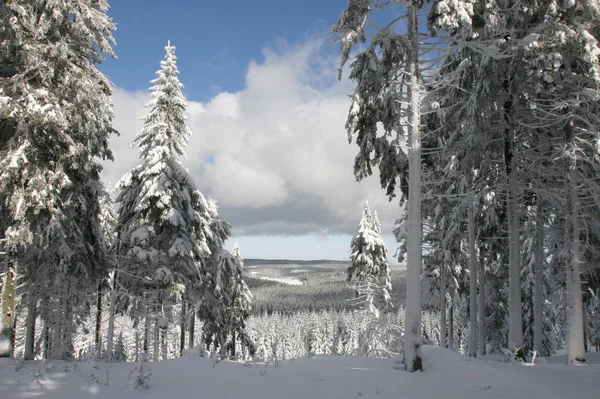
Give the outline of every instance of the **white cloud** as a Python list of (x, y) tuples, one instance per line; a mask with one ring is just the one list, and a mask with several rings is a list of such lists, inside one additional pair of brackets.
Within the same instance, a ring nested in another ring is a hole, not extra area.
[[(300, 235), (310, 233), (324, 234), (355, 233), (364, 201), (368, 197), (372, 207), (378, 210), (385, 231), (390, 233), (398, 213), (397, 200), (389, 204), (376, 176), (359, 183), (355, 180), (352, 169), (357, 149), (355, 145), (349, 145), (344, 127), (349, 105), (348, 95), (352, 90), (349, 82), (335, 82), (338, 56), (323, 56), (322, 41), (312, 41), (295, 48), (283, 45), (279, 50), (266, 49), (263, 62), (250, 62), (246, 75), (246, 87), (236, 93), (221, 92), (205, 103), (188, 101), (189, 122), (193, 133), (188, 149), (185, 163), (202, 192), (217, 199), (222, 213), (234, 227), (237, 234)], [(147, 93), (129, 93), (117, 88), (114, 93), (115, 111), (115, 126), (122, 134), (111, 143), (116, 162), (105, 165), (104, 180), (114, 183), (137, 162), (137, 151), (128, 147), (141, 127), (140, 118), (147, 110), (142, 107), (149, 98)]]

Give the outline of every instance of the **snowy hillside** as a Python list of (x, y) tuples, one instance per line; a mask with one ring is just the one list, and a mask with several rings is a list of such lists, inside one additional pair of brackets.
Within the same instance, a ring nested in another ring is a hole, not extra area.
[[(564, 365), (565, 357), (553, 357), (549, 362), (531, 366), (503, 363), (498, 360), (481, 360), (468, 358), (438, 347), (425, 347), (423, 352), (427, 369), (422, 373), (409, 373), (398, 369), (397, 359), (380, 359), (364, 357), (341, 357), (321, 356), (282, 362), (278, 364), (246, 364), (222, 361), (216, 364), (212, 359), (189, 354), (181, 358), (148, 364), (152, 372), (149, 388), (136, 391), (129, 385), (128, 374), (133, 367), (131, 363), (100, 364), (97, 369), (86, 363), (58, 363), (39, 382), (32, 378), (37, 369), (38, 362), (26, 363), (24, 368), (17, 371), (4, 360), (0, 368), (0, 397), (4, 399), (39, 397), (51, 399), (82, 398), (114, 399), (144, 397), (148, 399), (161, 398), (275, 398), (408, 398), (412, 399), (439, 398), (456, 399), (487, 398), (525, 398), (532, 399), (597, 398), (600, 390), (600, 358), (597, 353), (589, 354), (589, 363), (585, 365)], [(108, 387), (106, 382), (108, 369)]]

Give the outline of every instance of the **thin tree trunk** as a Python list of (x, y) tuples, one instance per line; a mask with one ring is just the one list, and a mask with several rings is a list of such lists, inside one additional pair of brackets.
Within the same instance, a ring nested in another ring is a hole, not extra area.
[(196, 313), (195, 307), (190, 304), (190, 312), (189, 310), (190, 315), (189, 336), (189, 340), (188, 345), (189, 349), (193, 349), (195, 345), (194, 342), (195, 336), (194, 338), (195, 332), (195, 311)]
[(168, 356), (168, 352), (167, 341), (168, 329), (166, 328), (162, 328), (162, 326), (160, 330), (161, 348), (162, 356), (162, 360), (167, 360)]
[(25, 338), (24, 359), (27, 360), (33, 360), (35, 357), (34, 344), (35, 346), (35, 331), (37, 312), (37, 297), (31, 292), (28, 299), (27, 309), (26, 332)]
[(160, 330), (158, 320), (158, 316), (157, 316), (155, 321), (154, 332), (154, 338), (153, 343), (154, 341), (153, 352), (153, 361), (156, 362), (160, 360), (159, 358), (160, 352)]
[(448, 334), (448, 346), (453, 352), (454, 350), (454, 295), (454, 288), (451, 293), (449, 312), (449, 321), (448, 325), (449, 329)]
[(231, 358), (232, 360), (236, 360), (235, 355), (236, 357), (236, 333), (234, 330), (232, 333), (231, 352)]
[(14, 348), (16, 348), (16, 334), (18, 326), (17, 327), (19, 315), (21, 311), (22, 305), (21, 301), (20, 303), (19, 301), (15, 307), (12, 329), (13, 333), (11, 339), (11, 343), (13, 350), (13, 358), (14, 356)]
[(544, 241), (543, 221), (541, 201), (538, 197), (537, 207), (535, 260), (534, 289), (534, 350), (540, 354), (544, 353), (542, 344), (543, 340), (543, 285)]
[(484, 253), (480, 253), (479, 272), (479, 301), (478, 314), (479, 330), (478, 335), (479, 341), (478, 348), (478, 352), (477, 352), (479, 356), (485, 355), (486, 324), (485, 321), (485, 260), (483, 254)]
[(520, 272), (521, 272), (520, 255), (519, 221), (518, 206), (518, 181), (516, 167), (516, 159), (512, 153), (511, 160), (511, 165), (509, 177), (508, 213), (509, 233), (509, 343), (516, 348), (522, 348), (523, 344), (522, 319), (521, 287)]
[(445, 268), (446, 264), (445, 260), (446, 256), (445, 255), (446, 251), (444, 250), (444, 254), (443, 256), (444, 260), (440, 269), (440, 343), (441, 347), (445, 348), (447, 347), (446, 336), (447, 329), (446, 316), (446, 273)]
[(102, 314), (102, 284), (103, 283), (99, 282), (97, 288), (97, 309), (96, 318), (95, 337), (95, 341), (97, 356), (101, 358), (102, 352), (102, 340), (101, 336)]
[(568, 176), (571, 207), (571, 227), (569, 237), (571, 240), (571, 260), (567, 268), (567, 321), (568, 325), (567, 344), (568, 362), (581, 361), (585, 361), (584, 332), (581, 282), (580, 267), (581, 260), (580, 247), (580, 235), (579, 206), (577, 172), (574, 160), (570, 168)]
[(16, 272), (13, 264), (7, 261), (7, 267), (6, 280), (4, 285), (2, 288), (2, 296), (1, 300), (2, 306), (2, 317), (0, 320), (0, 347), (6, 350), (0, 350), (0, 357), (13, 357), (14, 353), (13, 338), (15, 333), (13, 328), (15, 309), (16, 283), (15, 285)]
[(470, 333), (469, 356), (474, 357), (477, 355), (477, 277), (477, 258), (475, 244), (474, 210), (474, 196), (472, 192), (472, 187), (469, 187), (471, 191), (468, 195), (468, 242), (469, 262), (470, 300), (469, 312), (470, 324)]
[(117, 297), (117, 272), (115, 269), (112, 280), (110, 296), (109, 315), (107, 333), (107, 357), (109, 362), (112, 362), (114, 353), (114, 343), (114, 334), (115, 312)]
[(137, 326), (135, 329), (135, 362), (138, 362), (139, 360), (139, 344), (140, 338), (139, 329)]
[(49, 358), (52, 344), (51, 341), (50, 329), (48, 321), (48, 316), (46, 313), (46, 317), (44, 321), (44, 337), (43, 352), (43, 356), (44, 360)]
[(183, 355), (185, 348), (185, 338), (186, 316), (186, 300), (182, 299), (181, 311), (180, 324), (180, 356), (184, 356)]
[(143, 346), (143, 350), (146, 355), (146, 361), (149, 349), (149, 337), (151, 325), (150, 327), (150, 313), (148, 308), (147, 306), (146, 313), (144, 323), (144, 333)]
[(422, 361), (421, 348), (422, 344), (421, 325), (421, 285), (422, 251), (421, 190), (421, 149), (420, 126), (419, 38), (418, 31), (418, 14), (419, 8), (413, 1), (406, 4), (408, 15), (408, 67), (409, 83), (408, 87), (410, 99), (408, 109), (409, 155), (408, 233), (407, 231), (406, 314), (404, 342), (404, 369), (410, 371), (422, 370)]

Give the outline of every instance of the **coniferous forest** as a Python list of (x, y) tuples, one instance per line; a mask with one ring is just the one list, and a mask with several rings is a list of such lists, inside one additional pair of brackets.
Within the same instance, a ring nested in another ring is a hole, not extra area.
[[(355, 215), (356, 232), (348, 246), (348, 261), (310, 265), (245, 263), (241, 246), (225, 247), (233, 226), (221, 216), (217, 199), (203, 195), (186, 163), (186, 149), (192, 134), (174, 44), (168, 42), (149, 88), (152, 96), (132, 145), (138, 149), (138, 163), (110, 188), (101, 179), (102, 162), (113, 159), (110, 140), (118, 134), (114, 127), (113, 86), (99, 68), (104, 59), (116, 57), (115, 27), (107, 0), (8, 0), (0, 2), (0, 356), (17, 359), (98, 360), (110, 362), (166, 360), (191, 352), (220, 359), (273, 362), (321, 354), (336, 355), (401, 356), (405, 371), (427, 370), (423, 345), (437, 345), (473, 357), (499, 353), (512, 361), (532, 362), (566, 348), (568, 363), (585, 363), (588, 352), (600, 350), (600, 3), (590, 0), (412, 0), (408, 1), (350, 0), (327, 36), (339, 52), (339, 78), (352, 81), (346, 125), (347, 139), (357, 153), (352, 167), (357, 180), (377, 175), (383, 193), (397, 204), (401, 215), (393, 232), (399, 248), (387, 248), (378, 213), (366, 201), (362, 214)], [(390, 253), (400, 264), (388, 263)]]

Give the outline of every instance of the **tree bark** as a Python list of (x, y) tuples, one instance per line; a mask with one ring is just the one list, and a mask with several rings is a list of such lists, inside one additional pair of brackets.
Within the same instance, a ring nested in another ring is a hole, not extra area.
[(519, 221), (518, 204), (519, 199), (518, 190), (518, 181), (516, 167), (516, 160), (511, 148), (511, 155), (509, 179), (508, 202), (509, 244), (509, 345), (513, 345), (516, 348), (522, 348), (523, 344), (522, 319), (521, 286), (520, 274), (521, 270), (520, 253)]
[(168, 356), (167, 337), (168, 333), (168, 329), (166, 328), (161, 327), (160, 330), (161, 348), (162, 356), (162, 360), (167, 360)]
[(95, 337), (95, 341), (97, 356), (101, 358), (102, 352), (102, 340), (101, 336), (102, 314), (102, 284), (103, 283), (99, 282), (97, 288), (97, 311), (96, 316)]
[(153, 357), (153, 361), (156, 362), (160, 360), (159, 355), (160, 357), (160, 329), (158, 320), (158, 316), (157, 315), (155, 319), (154, 334), (154, 338)]
[(188, 348), (192, 349), (195, 347), (194, 341), (195, 337), (194, 338), (195, 332), (195, 325), (196, 311), (195, 307), (190, 304), (190, 308), (189, 311), (190, 315), (189, 336)]
[(568, 236), (571, 240), (571, 260), (567, 267), (567, 319), (568, 327), (567, 342), (568, 362), (585, 361), (584, 332), (582, 298), (580, 267), (581, 260), (580, 237), (581, 232), (580, 228), (579, 213), (578, 183), (576, 165), (574, 159), (568, 173), (568, 179), (570, 196), (571, 213), (570, 217), (571, 221), (570, 231)]
[(440, 269), (440, 345), (443, 349), (447, 347), (446, 336), (447, 329), (446, 316), (446, 273), (445, 269), (446, 263), (446, 252), (443, 248), (443, 259), (442, 265)]
[(186, 300), (182, 299), (181, 311), (180, 320), (180, 356), (184, 356), (183, 355), (185, 349), (185, 345), (186, 315)]
[(117, 297), (117, 272), (115, 269), (113, 276), (111, 286), (109, 310), (109, 315), (107, 333), (107, 357), (109, 362), (112, 362), (114, 353), (114, 334), (115, 312)]
[(147, 307), (144, 323), (144, 331), (143, 346), (143, 350), (146, 355), (146, 360), (148, 355), (149, 347), (149, 337), (151, 325), (150, 327), (150, 313), (148, 308)]
[(534, 286), (534, 351), (541, 355), (546, 355), (543, 350), (543, 280), (544, 246), (544, 236), (542, 210), (540, 199), (538, 197), (536, 221), (536, 230), (535, 263)]
[(407, 242), (406, 303), (406, 314), (404, 342), (404, 369), (410, 371), (422, 370), (422, 362), (421, 347), (422, 343), (421, 326), (421, 280), (422, 258), (421, 183), (421, 149), (420, 126), (419, 38), (418, 31), (418, 14), (419, 8), (414, 2), (408, 2), (406, 6), (408, 14), (408, 67), (409, 83), (408, 88), (410, 99), (408, 110), (409, 151), (408, 150), (409, 167), (408, 222)]
[(485, 259), (482, 252), (480, 253), (479, 272), (479, 301), (478, 314), (479, 330), (478, 335), (479, 341), (478, 346), (478, 350), (477, 354), (481, 356), (485, 354), (485, 341), (486, 335), (485, 330), (486, 326), (485, 319)]
[(26, 332), (25, 340), (24, 357), (25, 360), (33, 360), (35, 357), (34, 344), (35, 346), (35, 331), (37, 312), (37, 297), (32, 293), (29, 294), (27, 309)]
[(16, 271), (14, 265), (7, 260), (7, 267), (6, 280), (4, 285), (2, 288), (2, 296), (1, 300), (2, 306), (2, 318), (0, 321), (0, 348), (5, 349), (0, 351), (0, 357), (13, 357), (14, 353), (13, 338), (15, 333), (13, 327), (14, 323), (16, 290), (15, 277)]
[(453, 351), (454, 351), (454, 288), (451, 294), (449, 311), (448, 336), (448, 348)]
[(469, 270), (470, 292), (469, 296), (470, 302), (469, 308), (470, 330), (469, 356), (476, 357), (477, 353), (477, 269), (477, 258), (475, 244), (474, 210), (474, 201), (475, 201), (471, 186), (470, 191), (468, 195), (468, 241), (469, 263)]

